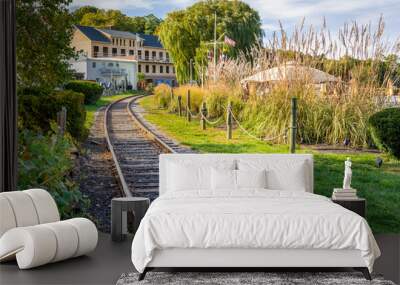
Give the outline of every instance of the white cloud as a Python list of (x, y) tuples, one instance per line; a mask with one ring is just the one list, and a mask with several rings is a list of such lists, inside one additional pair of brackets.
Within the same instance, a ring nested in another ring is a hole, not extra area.
[(104, 9), (118, 9), (120, 10), (132, 8), (147, 9), (155, 9), (156, 7), (156, 2), (158, 2), (159, 1), (137, 0), (74, 0), (71, 6), (80, 6), (89, 5)]
[(168, 0), (74, 0), (71, 6), (77, 6), (90, 5), (95, 6), (99, 8), (106, 9), (117, 9), (121, 10), (138, 9), (153, 10), (157, 10), (160, 6), (164, 6), (170, 7), (170, 9), (178, 8), (182, 8), (192, 4), (196, 0), (172, 0), (174, 1)]
[[(389, 30), (395, 34), (399, 34), (399, 29), (400, 19), (397, 14), (400, 9), (400, 0), (243, 0), (259, 12), (263, 24), (262, 28), (267, 32), (275, 31), (279, 29), (278, 20), (281, 20), (286, 28), (292, 27), (304, 17), (306, 18), (306, 25), (321, 25), (323, 17), (327, 17), (328, 27), (337, 27), (345, 22), (356, 20), (361, 23), (376, 22), (380, 15), (383, 14), (390, 25)], [(87, 5), (92, 5), (100, 8), (109, 9), (118, 9), (123, 11), (129, 15), (144, 15), (150, 13), (163, 17), (169, 12), (177, 9), (181, 9), (193, 4), (197, 0), (73, 0), (72, 7)]]
[(274, 0), (248, 0), (247, 2), (258, 10), (262, 18), (275, 19), (291, 19), (318, 15), (320, 16), (325, 15), (355, 13), (362, 10), (383, 8), (398, 3), (398, 0), (388, 0), (384, 1), (370, 0), (329, 0), (311, 1), (303, 0), (305, 1), (293, 0), (282, 0), (278, 1)]

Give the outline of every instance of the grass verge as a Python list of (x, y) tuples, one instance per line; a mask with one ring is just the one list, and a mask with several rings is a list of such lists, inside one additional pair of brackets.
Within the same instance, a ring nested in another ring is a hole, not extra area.
[[(344, 169), (344, 161), (347, 157), (351, 157), (353, 164), (353, 179), (352, 186), (358, 190), (358, 195), (367, 199), (367, 219), (374, 233), (400, 233), (400, 162), (383, 155), (384, 163), (382, 168), (375, 168), (375, 162), (376, 154), (366, 153), (345, 154), (329, 153), (320, 153), (303, 146), (298, 152), (314, 153), (314, 172), (315, 180), (314, 193), (330, 197), (334, 187), (341, 187)], [(183, 118), (159, 109), (155, 105), (154, 98), (150, 96), (140, 100), (140, 104), (148, 113), (144, 116), (147, 120), (155, 125), (167, 135), (199, 152), (208, 153), (288, 153), (289, 145), (274, 145), (257, 141), (247, 136), (238, 130), (234, 130), (233, 139), (228, 141), (224, 129), (208, 127), (207, 131), (202, 131), (198, 119), (189, 123)]]
[(110, 96), (102, 96), (95, 104), (85, 105), (86, 112), (86, 116), (85, 127), (89, 129), (92, 125), (94, 121), (94, 116), (96, 112), (100, 107), (105, 106), (112, 102), (122, 98), (136, 94), (140, 95), (139, 94), (139, 92), (135, 91), (133, 92), (128, 92), (121, 94)]

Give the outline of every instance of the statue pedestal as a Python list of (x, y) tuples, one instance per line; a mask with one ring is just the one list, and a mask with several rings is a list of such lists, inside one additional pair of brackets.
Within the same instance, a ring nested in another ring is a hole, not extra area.
[(332, 199), (337, 200), (351, 200), (358, 199), (357, 194), (357, 190), (352, 188), (350, 189), (334, 188), (333, 194), (332, 195)]

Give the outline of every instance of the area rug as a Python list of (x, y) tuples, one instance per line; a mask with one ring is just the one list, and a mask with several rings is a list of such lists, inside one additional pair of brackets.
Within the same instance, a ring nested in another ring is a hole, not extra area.
[(228, 285), (245, 285), (249, 284), (284, 285), (312, 284), (337, 285), (357, 285), (361, 284), (376, 285), (396, 285), (393, 282), (386, 280), (381, 276), (373, 275), (373, 281), (366, 280), (361, 273), (355, 272), (321, 272), (317, 273), (307, 272), (281, 272), (277, 273), (271, 272), (185, 272), (148, 272), (144, 280), (138, 282), (138, 273), (133, 273), (123, 274), (117, 282), (117, 285), (140, 285), (153, 284), (162, 285), (167, 284), (174, 285), (197, 284)]

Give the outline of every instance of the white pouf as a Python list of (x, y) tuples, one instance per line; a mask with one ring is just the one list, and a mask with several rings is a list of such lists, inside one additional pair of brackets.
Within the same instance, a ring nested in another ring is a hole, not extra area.
[(20, 269), (26, 269), (83, 255), (93, 251), (96, 247), (98, 239), (98, 233), (94, 223), (87, 219), (83, 218), (75, 218), (63, 221), (59, 221), (60, 217), (55, 201), (47, 191), (40, 189), (31, 189), (31, 190), (0, 193), (0, 261), (10, 260), (16, 258)]

